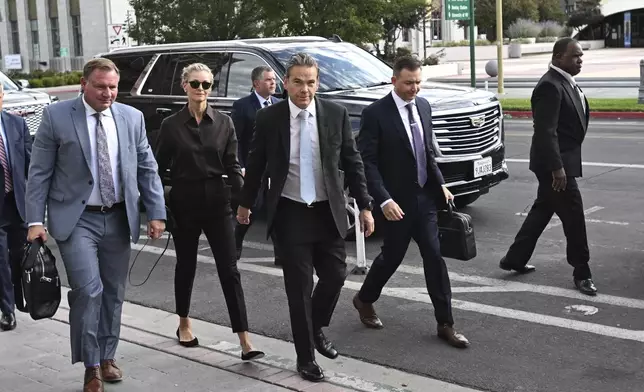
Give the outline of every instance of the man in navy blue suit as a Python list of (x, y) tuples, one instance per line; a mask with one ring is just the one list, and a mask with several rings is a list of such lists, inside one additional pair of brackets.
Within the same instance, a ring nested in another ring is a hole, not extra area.
[[(2, 83), (0, 84), (0, 187), (3, 191), (0, 205), (0, 330), (8, 331), (16, 328), (14, 282), (19, 278), (18, 270), (21, 259), (21, 250), (27, 240), (27, 228), (25, 222), (25, 200), (26, 176), (30, 162), (32, 142), (25, 119), (2, 111), (4, 94)], [(12, 270), (15, 277), (12, 280)]]
[[(243, 172), (250, 148), (255, 126), (255, 119), (257, 111), (276, 103), (282, 99), (271, 96), (276, 92), (276, 79), (274, 71), (269, 66), (260, 66), (253, 69), (251, 76), (253, 87), (253, 93), (234, 102), (232, 109), (232, 118), (234, 123), (238, 144), (238, 158)], [(250, 226), (237, 223), (235, 233), (237, 252), (237, 258), (241, 258), (242, 247), (244, 238)], [(268, 184), (268, 178), (264, 176), (263, 185), (263, 189), (260, 191), (253, 210), (260, 209), (263, 202), (263, 197)], [(281, 264), (274, 240), (275, 265)]]

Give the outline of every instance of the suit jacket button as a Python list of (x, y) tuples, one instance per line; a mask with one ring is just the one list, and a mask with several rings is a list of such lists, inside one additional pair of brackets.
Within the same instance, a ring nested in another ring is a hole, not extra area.
[(82, 204), (85, 204), (87, 202), (84, 200), (82, 200)]
[(91, 180), (89, 180), (88, 183), (89, 185), (93, 185), (93, 181)]

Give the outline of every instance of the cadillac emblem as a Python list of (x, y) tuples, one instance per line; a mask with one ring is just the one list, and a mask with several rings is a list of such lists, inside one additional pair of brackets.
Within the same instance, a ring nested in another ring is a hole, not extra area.
[(484, 125), (485, 121), (485, 116), (483, 115), (481, 116), (476, 116), (470, 117), (470, 121), (472, 125), (473, 126), (477, 128), (478, 128)]

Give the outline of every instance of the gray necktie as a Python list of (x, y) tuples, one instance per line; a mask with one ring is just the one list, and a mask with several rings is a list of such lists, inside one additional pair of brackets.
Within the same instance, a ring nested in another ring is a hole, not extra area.
[(93, 115), (97, 118), (96, 133), (97, 154), (98, 164), (98, 178), (100, 194), (103, 202), (103, 205), (109, 208), (116, 202), (116, 197), (109, 152), (107, 136), (101, 120), (101, 113), (96, 113)]
[(421, 134), (420, 126), (414, 119), (412, 110), (413, 102), (406, 105), (412, 135), (415, 158), (416, 158), (418, 168), (417, 173), (418, 183), (422, 188), (425, 184), (428, 178), (427, 167), (427, 157)]

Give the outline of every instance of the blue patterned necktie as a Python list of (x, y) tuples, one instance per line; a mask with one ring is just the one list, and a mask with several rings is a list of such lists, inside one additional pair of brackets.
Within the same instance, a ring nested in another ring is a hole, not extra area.
[(421, 136), (420, 125), (414, 120), (412, 109), (413, 103), (406, 104), (413, 141), (415, 158), (417, 163), (418, 171), (417, 175), (420, 187), (424, 186), (427, 180), (427, 158), (424, 144)]
[(301, 198), (309, 205), (314, 202), (316, 196), (312, 145), (310, 130), (307, 119), (308, 119), (309, 114), (306, 110), (302, 110), (298, 116), (300, 119), (300, 188)]
[(98, 164), (98, 177), (100, 194), (104, 206), (111, 207), (116, 201), (114, 182), (112, 175), (112, 171), (106, 132), (101, 121), (101, 113), (96, 113), (93, 115), (97, 118), (96, 133), (97, 154)]

